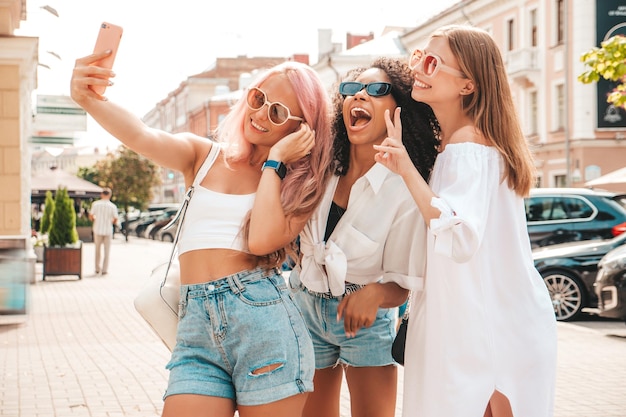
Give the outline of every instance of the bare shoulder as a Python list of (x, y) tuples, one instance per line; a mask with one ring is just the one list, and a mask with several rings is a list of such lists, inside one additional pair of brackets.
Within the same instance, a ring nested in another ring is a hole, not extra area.
[(187, 134), (179, 134), (182, 135), (188, 135), (184, 138), (188, 140), (193, 149), (194, 159), (193, 167), (190, 167), (189, 171), (184, 173), (185, 177), (194, 178), (196, 173), (200, 168), (206, 159), (213, 146), (219, 146), (217, 143), (210, 139), (205, 137), (201, 137), (194, 134), (189, 133)]

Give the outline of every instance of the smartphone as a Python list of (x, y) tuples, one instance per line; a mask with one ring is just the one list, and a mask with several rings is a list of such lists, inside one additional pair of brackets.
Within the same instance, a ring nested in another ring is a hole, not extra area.
[[(99, 53), (110, 49), (113, 52), (107, 57), (94, 63), (93, 65), (112, 69), (113, 65), (123, 32), (123, 29), (119, 26), (110, 23), (105, 22), (101, 23), (93, 53)], [(105, 93), (106, 86), (91, 86), (91, 89), (95, 92), (101, 95)]]

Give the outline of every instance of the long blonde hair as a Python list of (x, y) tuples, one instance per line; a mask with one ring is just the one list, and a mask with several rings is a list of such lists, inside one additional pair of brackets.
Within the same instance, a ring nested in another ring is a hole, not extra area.
[(452, 51), (459, 63), (461, 70), (475, 85), (475, 92), (465, 97), (463, 103), (465, 113), (470, 117), (479, 131), (498, 149), (505, 159), (506, 169), (505, 174), (509, 187), (521, 196), (526, 196), (535, 183), (536, 174), (532, 155), (520, 125), (512, 97), (504, 63), (499, 49), (492, 37), (484, 30), (470, 26), (452, 25), (440, 28), (430, 36), (447, 38)]

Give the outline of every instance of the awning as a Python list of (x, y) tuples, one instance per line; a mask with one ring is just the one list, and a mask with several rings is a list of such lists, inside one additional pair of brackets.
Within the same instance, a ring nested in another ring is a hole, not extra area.
[(626, 184), (626, 167), (622, 168), (599, 177), (593, 180), (591, 180), (585, 183), (585, 186), (592, 186), (612, 184), (618, 184), (622, 183)]
[(90, 182), (59, 169), (51, 169), (46, 172), (39, 172), (31, 176), (31, 198), (34, 200), (45, 199), (46, 192), (50, 191), (54, 194), (59, 187), (67, 188), (69, 197), (72, 198), (96, 198), (100, 196), (102, 188)]

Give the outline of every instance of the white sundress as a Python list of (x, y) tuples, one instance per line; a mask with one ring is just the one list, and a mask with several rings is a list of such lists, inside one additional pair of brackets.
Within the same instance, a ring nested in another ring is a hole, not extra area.
[(442, 210), (441, 218), (431, 221), (428, 233), (427, 268), (424, 291), (413, 292), (406, 346), (403, 403), (403, 417), (482, 417), (492, 393), (497, 389), (508, 398), (515, 417), (549, 417), (553, 415), (556, 369), (556, 321), (548, 291), (541, 277), (534, 267), (526, 225), (523, 199), (508, 187), (506, 180), (502, 181), (503, 163), (501, 155), (495, 148), (471, 143), (449, 144), (437, 158), (430, 182), (431, 188), (438, 197), (431, 203)]

